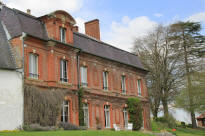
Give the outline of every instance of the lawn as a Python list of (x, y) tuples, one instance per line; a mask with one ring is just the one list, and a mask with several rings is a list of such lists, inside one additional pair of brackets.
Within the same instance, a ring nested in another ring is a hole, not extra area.
[(126, 131), (117, 131), (119, 132), (111, 131), (90, 131), (92, 130), (84, 131), (86, 130), (79, 131), (75, 130), (77, 131), (47, 131), (31, 132), (22, 131), (18, 132), (0, 132), (0, 136), (151, 136), (148, 134), (143, 134), (142, 132)]
[[(141, 132), (137, 131), (119, 131), (117, 132), (109, 130), (104, 131), (90, 130), (74, 130), (72, 131), (33, 131), (27, 132), (29, 131), (10, 132), (0, 132), (0, 136), (150, 136), (149, 134), (145, 134)], [(205, 130), (200, 129), (182, 128), (177, 128), (176, 132), (177, 136), (205, 136)], [(156, 130), (155, 132), (157, 133)]]
[(205, 136), (205, 129), (201, 130), (203, 129), (197, 129), (185, 128), (187, 129), (183, 128), (177, 128), (176, 134), (178, 135), (176, 136)]

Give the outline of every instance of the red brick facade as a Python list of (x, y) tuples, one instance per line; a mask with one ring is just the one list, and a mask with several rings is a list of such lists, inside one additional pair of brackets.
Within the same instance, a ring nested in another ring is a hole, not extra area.
[[(24, 38), (20, 37), (11, 40), (12, 45), (20, 55), (24, 54), (22, 59), (24, 60), (24, 79), (26, 84), (35, 85), (44, 88), (61, 88), (68, 89), (70, 93), (64, 98), (69, 101), (69, 106), (70, 122), (79, 126), (78, 117), (78, 100), (77, 93), (80, 76), (78, 73), (78, 61), (80, 66), (84, 66), (87, 67), (87, 81), (88, 85), (85, 90), (83, 101), (89, 105), (89, 128), (94, 129), (97, 127), (96, 118), (98, 118), (101, 126), (104, 130), (105, 126), (105, 120), (104, 105), (110, 105), (110, 128), (113, 128), (113, 124), (116, 124), (124, 128), (123, 109), (126, 105), (126, 99), (132, 97), (139, 97), (143, 103), (143, 112), (144, 126), (146, 129), (150, 129), (150, 115), (148, 99), (148, 94), (145, 79), (146, 72), (140, 70), (128, 65), (123, 64), (83, 52), (77, 53), (80, 51), (73, 44), (73, 31), (77, 31), (76, 27), (72, 25), (75, 23), (73, 18), (67, 13), (63, 11), (58, 11), (49, 16), (47, 15), (40, 18), (44, 23), (50, 39), (55, 39), (52, 41), (47, 41), (28, 35)], [(33, 79), (29, 77), (29, 54), (32, 53), (38, 55), (38, 79)], [(60, 60), (63, 59), (67, 61), (67, 72), (68, 82), (66, 83), (60, 81)], [(108, 91), (103, 90), (103, 71), (108, 71)], [(59, 42), (60, 38), (60, 29), (61, 27), (66, 29), (66, 44)], [(122, 94), (121, 85), (121, 77), (123, 74), (126, 78), (126, 94)], [(138, 86), (137, 82), (140, 79), (142, 93), (140, 97), (138, 94)], [(96, 39), (100, 39), (97, 31)], [(19, 67), (23, 64), (19, 60)], [(24, 41), (24, 50), (22, 44)]]

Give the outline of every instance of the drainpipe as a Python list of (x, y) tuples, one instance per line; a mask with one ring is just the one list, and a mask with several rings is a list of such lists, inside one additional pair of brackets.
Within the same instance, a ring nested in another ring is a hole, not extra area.
[(24, 55), (24, 38), (28, 35), (26, 33), (22, 32), (21, 41), (22, 39), (22, 48), (23, 46), (22, 51), (22, 55), (23, 53), (22, 58), (22, 84), (23, 98), (23, 125), (24, 123), (24, 75), (25, 77), (24, 72), (25, 72), (24, 69), (25, 71), (24, 60), (25, 60)]
[(77, 80), (78, 84), (77, 82), (78, 86), (77, 84), (79, 90), (80, 88), (80, 52), (79, 50), (76, 54), (77, 62)]

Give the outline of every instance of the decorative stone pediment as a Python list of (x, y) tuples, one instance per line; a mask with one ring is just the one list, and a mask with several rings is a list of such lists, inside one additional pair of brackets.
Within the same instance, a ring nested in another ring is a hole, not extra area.
[(60, 10), (58, 10), (53, 12), (49, 15), (52, 17), (54, 17), (60, 19), (62, 22), (63, 23), (69, 22), (70, 24), (75, 25), (76, 23), (75, 19), (68, 13), (66, 11)]

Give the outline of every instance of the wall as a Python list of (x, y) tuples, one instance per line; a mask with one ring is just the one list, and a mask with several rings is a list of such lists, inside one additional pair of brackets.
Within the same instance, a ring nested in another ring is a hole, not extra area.
[(9, 70), (4, 70), (0, 69), (0, 120), (1, 124), (0, 126), (0, 130), (11, 130), (15, 129), (21, 125), (22, 125), (23, 121), (23, 99), (22, 78), (21, 74), (15, 71)]

